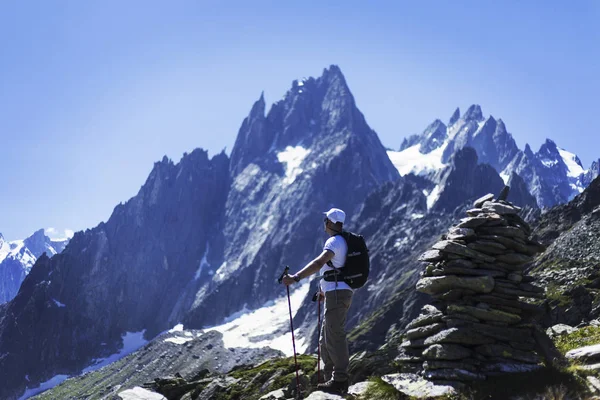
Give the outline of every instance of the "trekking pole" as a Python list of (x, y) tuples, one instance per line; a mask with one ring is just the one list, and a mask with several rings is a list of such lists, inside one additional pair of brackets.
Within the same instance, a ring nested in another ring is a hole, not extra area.
[(318, 368), (317, 383), (320, 383), (321, 379), (320, 366), (320, 360), (321, 344), (320, 340), (321, 328), (321, 305), (320, 293), (319, 293), (317, 298), (318, 310), (318, 339)]
[(320, 357), (321, 345), (320, 341), (321, 329), (321, 316), (320, 295), (320, 291), (317, 291), (314, 295), (312, 299), (312, 301), (316, 301), (318, 306), (318, 325), (317, 329), (318, 337), (318, 360), (317, 364), (318, 368), (317, 379), (317, 383), (320, 383), (321, 379), (320, 380), (321, 375), (320, 370)]
[[(294, 358), (296, 371), (297, 393), (297, 397), (300, 397), (300, 386), (297, 361), (296, 354), (295, 340), (294, 333), (292, 313), (290, 295), (289, 286), (286, 285), (288, 302), (290, 318), (290, 322), (292, 337), (293, 348), (294, 354)], [(283, 273), (277, 281), (281, 284), (284, 276), (288, 275), (289, 267), (290, 266), (286, 266)]]

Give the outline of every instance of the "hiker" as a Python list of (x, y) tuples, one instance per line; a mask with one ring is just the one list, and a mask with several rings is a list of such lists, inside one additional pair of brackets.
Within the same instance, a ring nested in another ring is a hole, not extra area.
[[(345, 328), (347, 313), (352, 301), (353, 291), (351, 287), (342, 280), (327, 281), (323, 278), (320, 282), (319, 302), (325, 299), (325, 314), (320, 337), (321, 350), (324, 363), (324, 375), (326, 382), (317, 385), (318, 390), (334, 394), (345, 394), (348, 389), (348, 376), (349, 354)], [(322, 253), (294, 275), (285, 275), (282, 282), (288, 286), (320, 271), (321, 276), (325, 275), (327, 271), (336, 271), (328, 265), (329, 261), (336, 270), (345, 266), (348, 245), (341, 235), (346, 214), (341, 209), (333, 208), (324, 213), (324, 230), (330, 236), (325, 243)]]

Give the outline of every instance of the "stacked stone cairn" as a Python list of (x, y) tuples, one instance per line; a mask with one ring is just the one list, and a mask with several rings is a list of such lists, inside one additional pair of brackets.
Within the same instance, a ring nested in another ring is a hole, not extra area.
[(544, 297), (542, 288), (532, 285), (533, 278), (524, 273), (524, 269), (536, 253), (544, 250), (542, 245), (529, 239), (531, 229), (519, 215), (520, 208), (504, 200), (510, 189), (506, 186), (496, 200), (491, 193), (475, 201), (474, 207), (466, 212), (468, 216), (452, 227), (432, 248), (418, 259), (428, 263), (416, 286), (418, 291), (432, 295), (434, 302), (423, 307), (421, 314), (407, 326), (401, 354), (398, 360), (404, 366), (403, 371), (419, 372), (427, 380), (437, 383), (458, 385), (504, 373), (530, 371), (541, 367), (541, 358), (535, 350), (533, 317), (539, 308), (526, 300)]

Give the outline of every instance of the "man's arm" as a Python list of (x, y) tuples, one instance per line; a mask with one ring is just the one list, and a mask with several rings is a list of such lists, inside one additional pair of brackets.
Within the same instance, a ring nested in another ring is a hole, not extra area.
[(284, 276), (283, 283), (288, 286), (296, 281), (294, 277), (298, 278), (299, 280), (307, 277), (316, 273), (329, 261), (333, 258), (334, 252), (330, 250), (324, 250), (320, 255), (305, 266), (305, 267), (295, 274), (291, 276)]

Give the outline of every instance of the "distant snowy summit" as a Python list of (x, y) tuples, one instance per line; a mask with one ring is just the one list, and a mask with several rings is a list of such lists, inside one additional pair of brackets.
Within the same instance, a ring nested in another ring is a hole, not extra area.
[(577, 156), (558, 146), (549, 138), (535, 154), (528, 145), (521, 151), (501, 119), (497, 120), (492, 116), (484, 118), (480, 105), (472, 105), (463, 116), (458, 108), (452, 115), (447, 125), (438, 119), (428, 126), (422, 133), (405, 138), (398, 151), (388, 151), (388, 155), (400, 174), (405, 175), (411, 173), (431, 178), (439, 171), (447, 167), (452, 156), (458, 150), (467, 146), (472, 147), (476, 150), (480, 163), (487, 163), (494, 167), (508, 185), (513, 172), (519, 175), (525, 182), (529, 191), (534, 195), (540, 207), (546, 208), (565, 203), (583, 191), (592, 180), (598, 175), (599, 161), (594, 161), (589, 169), (585, 169)]
[(21, 284), (30, 271), (38, 257), (45, 253), (50, 257), (61, 252), (66, 246), (69, 239), (62, 239), (54, 240), (45, 235), (44, 229), (40, 229), (25, 240), (5, 241), (3, 236), (0, 232), (0, 304), (9, 301), (16, 296)]

